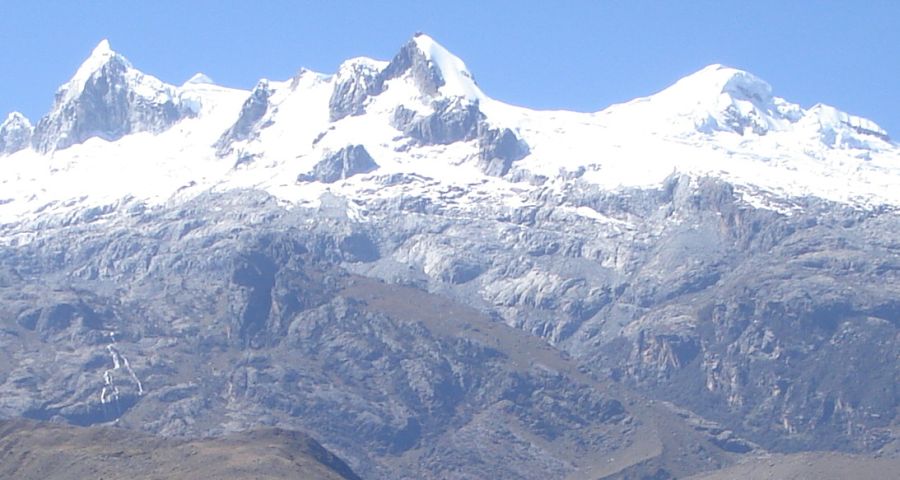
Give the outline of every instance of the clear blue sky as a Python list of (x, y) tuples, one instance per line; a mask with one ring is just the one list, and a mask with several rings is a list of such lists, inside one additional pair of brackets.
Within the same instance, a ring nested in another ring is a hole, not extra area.
[(19, 109), (35, 121), (49, 108), (56, 88), (67, 80), (100, 39), (109, 38), (114, 49), (128, 57), (137, 68), (177, 85), (199, 70), (224, 85), (250, 88), (258, 78), (287, 79), (301, 67), (332, 73), (345, 58), (362, 55), (387, 60), (417, 31), (425, 31), (466, 61), (484, 91), (495, 98), (523, 106), (591, 111), (654, 92), (708, 64), (721, 63), (751, 71), (773, 85), (776, 94), (807, 107), (819, 101), (874, 120), (898, 139), (900, 132), (900, 0), (749, 1), (602, 1), (492, 0), (412, 1), (230, 1), (226, 0), (170, 1), (11, 1), (0, 3), (0, 114)]

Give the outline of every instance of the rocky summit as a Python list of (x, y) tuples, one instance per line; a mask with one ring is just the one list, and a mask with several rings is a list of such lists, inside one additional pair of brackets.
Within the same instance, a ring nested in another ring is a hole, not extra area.
[[(229, 444), (246, 445), (235, 457), (259, 456), (285, 475), (296, 475), (291, 458), (309, 463), (326, 478), (401, 479), (497, 479), (727, 478), (731, 475), (840, 475), (846, 468), (873, 479), (897, 467), (900, 361), (900, 147), (876, 123), (821, 104), (807, 109), (775, 95), (777, 89), (748, 72), (714, 64), (655, 94), (590, 113), (530, 110), (496, 101), (483, 92), (464, 62), (427, 35), (417, 33), (391, 60), (350, 59), (332, 75), (303, 70), (286, 81), (263, 79), (249, 92), (218, 85), (201, 73), (177, 87), (142, 72), (104, 40), (57, 94), (51, 111), (35, 123), (11, 113), (0, 129), (0, 417), (72, 424), (73, 428), (14, 420), (0, 426), (0, 458), (34, 450), (61, 449), (55, 459), (101, 455), (119, 442), (129, 462), (93, 469), (117, 476), (127, 466), (159, 467), (132, 445), (158, 445), (160, 454), (202, 473)], [(82, 443), (52, 441), (54, 429), (74, 428)], [(39, 478), (41, 469), (15, 456), (17, 472)], [(183, 444), (208, 456), (192, 460), (178, 455)], [(258, 442), (280, 446), (265, 456), (255, 449)], [(245, 479), (267, 473), (247, 466)]]

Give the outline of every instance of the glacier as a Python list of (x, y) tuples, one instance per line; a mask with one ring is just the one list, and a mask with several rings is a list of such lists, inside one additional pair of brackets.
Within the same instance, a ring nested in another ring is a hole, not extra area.
[[(900, 174), (900, 150), (877, 124), (821, 104), (807, 109), (772, 95), (773, 87), (749, 73), (719, 65), (707, 67), (658, 93), (595, 112), (536, 111), (495, 101), (482, 92), (463, 62), (427, 35), (419, 34), (390, 62), (361, 58), (346, 62), (334, 76), (305, 70), (285, 81), (263, 81), (251, 92), (218, 86), (202, 74), (176, 88), (141, 72), (103, 40), (70, 80), (60, 88), (55, 106), (30, 133), (30, 123), (13, 113), (0, 129), (8, 146), (0, 150), (0, 184), (3, 190), (0, 219), (10, 222), (55, 212), (62, 215), (75, 209), (129, 202), (160, 204), (209, 190), (258, 187), (294, 204), (314, 205), (325, 192), (352, 198), (373, 187), (374, 178), (397, 174), (420, 175), (467, 191), (486, 188), (501, 203), (544, 184), (558, 190), (574, 175), (606, 190), (658, 186), (673, 173), (715, 176), (739, 186), (749, 202), (759, 205), (789, 204), (791, 198), (812, 196), (863, 207), (900, 204), (900, 191), (894, 187)], [(379, 168), (332, 184), (296, 180), (330, 153), (357, 144), (364, 147)], [(385, 188), (382, 194), (402, 195), (403, 189)], [(105, 110), (93, 112), (98, 100)]]

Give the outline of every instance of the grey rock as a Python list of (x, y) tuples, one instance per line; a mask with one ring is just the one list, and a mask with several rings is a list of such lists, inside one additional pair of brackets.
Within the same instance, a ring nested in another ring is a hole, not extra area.
[(270, 108), (269, 99), (273, 92), (267, 80), (260, 80), (243, 104), (238, 118), (232, 126), (220, 136), (215, 145), (217, 155), (221, 157), (233, 153), (233, 143), (254, 139), (263, 127), (260, 123)]
[(331, 121), (336, 121), (348, 116), (354, 116), (364, 113), (364, 106), (367, 99), (371, 96), (377, 95), (382, 85), (380, 77), (381, 70), (365, 59), (350, 61), (341, 66), (335, 78), (333, 91), (329, 101), (329, 115)]
[(445, 145), (461, 141), (468, 141), (477, 138), (481, 125), (485, 118), (478, 108), (478, 104), (465, 102), (458, 99), (446, 99), (435, 103), (435, 112), (426, 116), (420, 116), (401, 106), (394, 113), (392, 119), (393, 125), (416, 142), (427, 145)]
[(131, 133), (142, 132), (162, 132), (178, 121), (196, 114), (192, 107), (181, 103), (173, 87), (163, 84), (157, 85), (161, 90), (148, 97), (133, 82), (144, 78), (142, 74), (134, 71), (130, 63), (121, 55), (113, 54), (86, 79), (82, 89), (75, 98), (67, 98), (65, 88), (58, 93), (52, 110), (40, 120), (34, 130), (32, 146), (40, 152), (63, 149), (94, 137), (112, 141)]
[(437, 65), (427, 59), (414, 40), (410, 39), (383, 69), (376, 66), (367, 59), (352, 60), (342, 65), (334, 80), (334, 88), (329, 103), (329, 112), (331, 121), (337, 121), (347, 116), (363, 114), (365, 102), (371, 97), (379, 95), (386, 89), (388, 81), (408, 75), (421, 94), (426, 97), (436, 97), (439, 89), (446, 82)]
[(0, 126), (0, 155), (8, 155), (29, 147), (34, 129), (30, 122), (25, 116), (18, 112), (12, 112)]
[[(45, 230), (27, 245), (0, 248), (0, 262), (19, 273), (0, 292), (0, 413), (80, 424), (111, 423), (171, 435), (208, 435), (266, 425), (310, 430), (365, 478), (548, 478), (597, 467), (600, 459), (632, 454), (631, 445), (644, 435), (669, 435), (634, 417), (639, 400), (610, 383), (593, 378), (536, 337), (502, 324), (500, 313), (480, 313), (479, 287), (495, 280), (499, 268), (511, 278), (525, 274), (529, 268), (509, 263), (520, 251), (497, 243), (497, 222), (432, 222), (427, 206), (414, 216), (403, 212), (407, 204), (372, 204), (384, 215), (368, 226), (350, 222), (337, 198), (323, 203), (322, 210), (285, 209), (274, 199), (257, 191), (205, 195), (176, 206), (114, 212), (103, 223), (82, 220)], [(562, 282), (558, 288), (507, 297), (510, 305), (520, 304), (524, 314), (557, 304), (577, 318), (591, 317), (584, 298), (593, 297), (588, 281)], [(423, 287), (444, 293), (436, 294), (353, 275), (352, 270), (370, 268), (405, 279), (424, 280)], [(720, 462), (727, 453), (707, 433), (684, 433)], [(443, 235), (445, 249), (411, 248), (413, 242)], [(395, 260), (402, 250), (410, 250), (406, 264)], [(547, 258), (567, 249), (544, 249)], [(456, 252), (451, 262), (439, 258), (446, 252)], [(417, 254), (426, 264), (416, 275)]]
[(18, 284), (22, 281), (22, 277), (14, 269), (10, 268), (0, 265), (0, 288), (12, 286)]
[(497, 176), (502, 176), (508, 173), (514, 161), (524, 158), (529, 152), (527, 145), (508, 128), (498, 129), (490, 127), (486, 117), (480, 110), (477, 102), (469, 102), (462, 99), (454, 98), (434, 102), (435, 111), (431, 114), (423, 116), (401, 106), (396, 109), (392, 117), (392, 125), (400, 130), (416, 144), (425, 145), (445, 145), (457, 142), (477, 140), (479, 151), (479, 165), (486, 174)]
[[(362, 114), (369, 99), (384, 92), (388, 81), (406, 76), (416, 85), (426, 102), (430, 102), (434, 112), (427, 115), (419, 115), (413, 110), (401, 105), (394, 110), (391, 121), (392, 125), (408, 137), (413, 145), (443, 145), (478, 140), (478, 164), (485, 173), (496, 176), (506, 175), (511, 169), (513, 163), (529, 154), (528, 146), (511, 129), (492, 127), (479, 108), (478, 102), (459, 97), (442, 98), (438, 96), (438, 90), (445, 83), (438, 66), (429, 61), (412, 38), (385, 68), (370, 59), (354, 59), (343, 64), (331, 82), (334, 86), (329, 101), (329, 115), (331, 121)], [(237, 124), (222, 136), (216, 146), (220, 155), (231, 153), (230, 144), (235, 141), (251, 139), (261, 127), (257, 125), (266, 112), (264, 94), (254, 91), (247, 103)], [(300, 179), (311, 179), (317, 177), (313, 172)], [(329, 178), (342, 178), (335, 174), (329, 174)], [(325, 133), (313, 142), (318, 142)]]
[(332, 183), (349, 178), (355, 175), (368, 173), (377, 169), (378, 165), (362, 145), (354, 145), (343, 148), (336, 152), (326, 154), (324, 158), (316, 164), (311, 172), (298, 176), (298, 181), (318, 181), (324, 183)]
[(486, 174), (494, 176), (505, 176), (511, 168), (512, 163), (523, 158), (528, 155), (529, 151), (527, 144), (516, 136), (514, 132), (506, 127), (502, 129), (483, 129), (479, 137), (479, 152), (481, 168)]
[(446, 83), (438, 66), (429, 61), (421, 51), (413, 38), (408, 43), (404, 45), (378, 77), (378, 87), (374, 90), (379, 93), (383, 90), (385, 81), (400, 77), (408, 72), (411, 76), (416, 86), (423, 95), (434, 96), (438, 93), (438, 89)]

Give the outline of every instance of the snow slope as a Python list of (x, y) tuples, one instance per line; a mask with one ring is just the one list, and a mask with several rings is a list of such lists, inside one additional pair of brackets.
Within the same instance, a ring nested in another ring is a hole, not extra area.
[[(425, 34), (410, 40), (444, 81), (435, 95), (418, 89), (410, 71), (375, 85), (377, 78), (360, 82), (361, 88), (380, 87), (363, 98), (364, 112), (330, 121), (330, 101), (338, 78), (362, 70), (342, 67), (340, 76), (302, 70), (295, 78), (266, 84), (271, 91), (263, 117), (254, 123), (252, 135), (234, 144), (230, 155), (217, 155), (214, 144), (237, 120), (250, 92), (220, 87), (201, 73), (179, 87), (172, 87), (138, 71), (103, 40), (58, 95), (71, 103), (77, 101), (80, 90), (104, 62), (121, 57), (131, 78), (151, 96), (161, 92), (198, 112), (161, 132), (135, 132), (112, 142), (93, 137), (83, 143), (41, 154), (28, 148), (0, 158), (0, 223), (16, 223), (53, 214), (68, 215), (85, 208), (140, 203), (152, 205), (181, 200), (210, 189), (261, 188), (291, 203), (315, 205), (326, 192), (346, 197), (415, 195), (440, 199), (447, 188), (459, 188), (464, 193), (453, 201), (463, 208), (474, 208), (486, 198), (511, 206), (522, 205), (529, 192), (541, 187), (563, 191), (574, 177), (606, 189), (659, 186), (672, 172), (717, 176), (735, 184), (749, 202), (759, 206), (788, 205), (791, 197), (813, 196), (863, 207), (900, 204), (900, 150), (875, 123), (820, 104), (808, 109), (772, 95), (773, 87), (749, 73), (719, 65), (707, 67), (658, 93), (591, 113), (529, 110), (495, 101), (482, 92), (463, 62)], [(491, 128), (510, 129), (529, 149), (504, 177), (488, 176), (477, 166), (478, 141), (459, 141), (447, 144), (413, 143), (396, 125), (399, 106), (426, 118), (447, 105), (476, 104)], [(298, 181), (298, 175), (310, 171), (325, 155), (350, 145), (363, 145), (380, 168), (333, 184)], [(389, 63), (366, 59), (354, 59), (369, 72), (385, 71)], [(406, 182), (385, 182), (397, 173), (417, 180)]]

